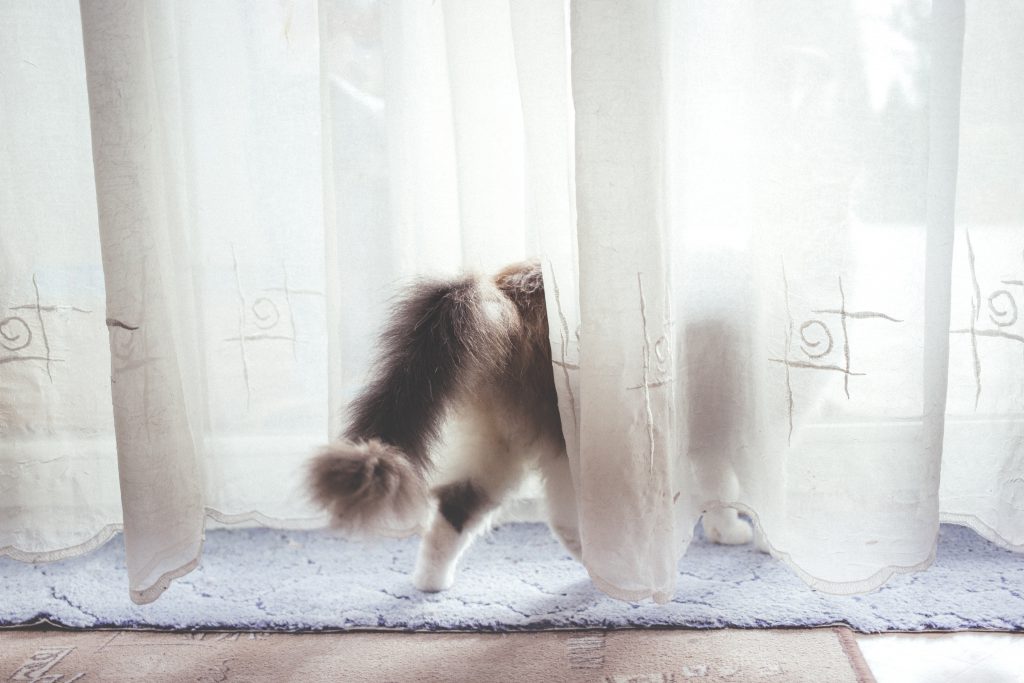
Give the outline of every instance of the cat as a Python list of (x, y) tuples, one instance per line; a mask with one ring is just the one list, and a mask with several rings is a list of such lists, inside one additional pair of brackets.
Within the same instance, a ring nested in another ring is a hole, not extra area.
[[(311, 459), (307, 481), (313, 500), (330, 513), (332, 526), (351, 533), (409, 533), (425, 526), (412, 581), (420, 591), (437, 592), (452, 586), (459, 557), (532, 467), (539, 470), (542, 477), (549, 527), (576, 560), (582, 560), (577, 509), (559, 415), (551, 361), (542, 271), (537, 261), (509, 265), (491, 279), (469, 275), (452, 280), (421, 280), (399, 299), (381, 335), (378, 356), (369, 382), (349, 407), (350, 423), (343, 436)], [(704, 525), (710, 539), (724, 543), (747, 543), (752, 532), (731, 507), (705, 511)], [(440, 484), (432, 486), (436, 473), (433, 449), (448, 418), (454, 421), (451, 438), (446, 440), (447, 471)]]

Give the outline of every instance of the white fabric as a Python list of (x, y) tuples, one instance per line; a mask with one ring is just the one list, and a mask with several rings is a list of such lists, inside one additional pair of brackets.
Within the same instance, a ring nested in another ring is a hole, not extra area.
[(6, 2), (0, 10), (0, 402), (0, 551), (22, 559), (51, 559), (93, 548), (114, 533), (121, 519), (109, 376), (110, 354), (104, 326), (104, 280), (97, 232), (95, 187), (89, 131), (89, 107), (82, 51), (82, 31), (77, 3), (50, 3), (49, 7)]
[(734, 503), (758, 518), (774, 551), (816, 587), (841, 592), (871, 589), (896, 572), (928, 565), (939, 519), (968, 524), (1007, 547), (1024, 550), (1024, 327), (1024, 233), (1021, 64), (1024, 11), (1013, 2), (843, 0), (776, 4), (742, 0), (717, 3), (512, 0), (130, 3), (105, 0), (0, 5), (0, 551), (21, 559), (50, 559), (90, 549), (124, 524), (132, 598), (149, 601), (198, 560), (205, 519), (299, 527), (323, 522), (301, 492), (301, 464), (341, 423), (341, 409), (364, 379), (376, 329), (398, 284), (417, 274), (482, 270), (535, 254), (544, 263), (556, 383), (581, 514), (585, 562), (598, 586), (618, 597), (667, 599), (695, 522), (707, 504)]
[(1024, 65), (1024, 50), (1016, 38), (1024, 28), (1024, 7), (1017, 3), (967, 3), (960, 116), (959, 169), (955, 210), (956, 214), (947, 413), (940, 494), (943, 520), (966, 523), (991, 540), (1024, 551), (1024, 296), (1024, 122), (1019, 114), (1024, 106), (1024, 82), (1008, 75)]
[[(676, 559), (702, 509), (714, 501), (735, 502), (756, 516), (774, 549), (817, 587), (848, 592), (874, 587), (894, 570), (925, 566), (932, 554), (937, 524), (948, 291), (948, 251), (955, 169), (941, 165), (955, 149), (956, 129), (942, 124), (958, 104), (945, 83), (958, 77), (956, 22), (937, 4), (929, 43), (928, 16), (916, 4), (842, 3), (793, 3), (784, 11), (761, 2), (645, 4), (647, 11), (610, 1), (579, 4), (573, 17), (573, 76), (576, 111), (582, 342), (579, 377), (584, 556), (601, 581), (620, 597), (668, 599), (673, 591)], [(931, 49), (931, 82), (922, 70)]]

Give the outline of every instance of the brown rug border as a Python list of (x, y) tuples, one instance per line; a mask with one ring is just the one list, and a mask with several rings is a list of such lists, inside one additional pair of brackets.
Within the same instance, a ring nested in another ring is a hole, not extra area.
[(847, 627), (835, 627), (833, 630), (836, 635), (843, 650), (849, 662), (857, 677), (858, 683), (877, 683), (865, 659), (854, 634), (853, 630)]

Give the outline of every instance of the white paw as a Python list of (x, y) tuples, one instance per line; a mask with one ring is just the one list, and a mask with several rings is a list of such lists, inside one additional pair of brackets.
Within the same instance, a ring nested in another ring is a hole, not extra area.
[(717, 544), (734, 545), (748, 544), (753, 538), (753, 531), (750, 525), (741, 519), (734, 517), (723, 516), (712, 513), (706, 513), (703, 520), (704, 530), (708, 539)]
[(432, 567), (424, 567), (418, 566), (413, 575), (412, 580), (415, 587), (421, 591), (426, 592), (440, 592), (448, 589), (454, 584), (454, 571), (448, 571), (438, 570)]

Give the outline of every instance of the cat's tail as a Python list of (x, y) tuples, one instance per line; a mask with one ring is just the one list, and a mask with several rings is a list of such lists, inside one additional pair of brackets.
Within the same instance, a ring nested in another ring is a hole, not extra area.
[(476, 382), (503, 369), (511, 351), (511, 341), (520, 323), (516, 307), (491, 281), (471, 276), (449, 281), (420, 281), (400, 298), (380, 338), (378, 356), (369, 383), (349, 407), (351, 422), (342, 439), (329, 445), (311, 461), (308, 482), (314, 501), (330, 512), (333, 526), (352, 532), (405, 533), (415, 531), (423, 519), (428, 498), (426, 478), (431, 468), (430, 446), (437, 437), (447, 410), (458, 395), (470, 393)]

